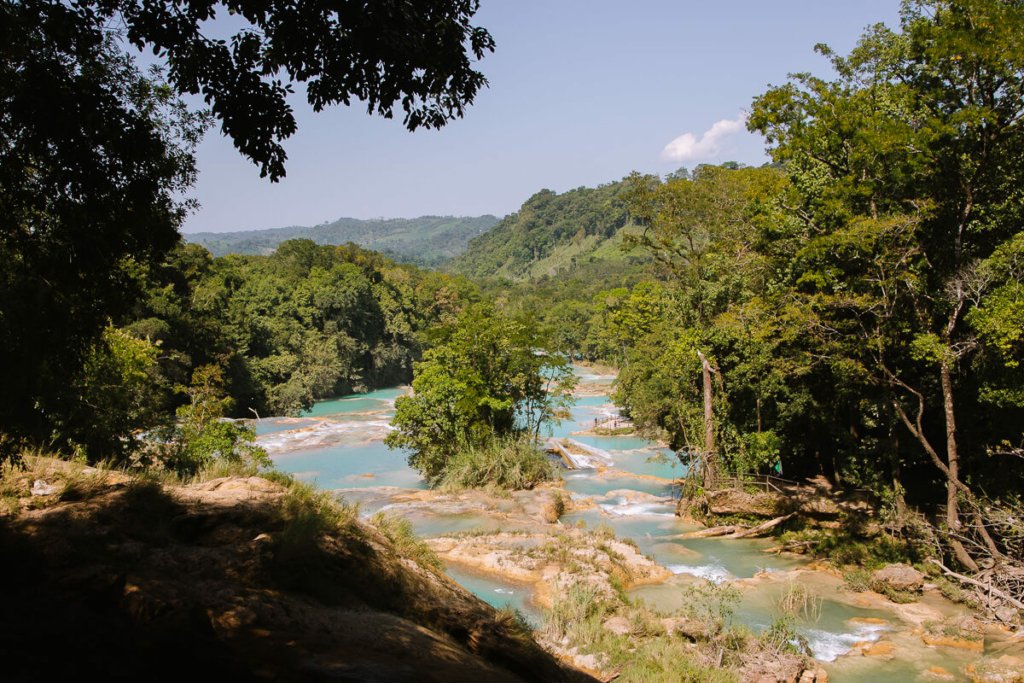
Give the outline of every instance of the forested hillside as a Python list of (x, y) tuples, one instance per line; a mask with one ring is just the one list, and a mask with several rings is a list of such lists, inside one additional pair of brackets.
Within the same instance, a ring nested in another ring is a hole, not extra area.
[(376, 253), (353, 246), (322, 246), (305, 239), (285, 242), (271, 256), (228, 256), (215, 259), (199, 245), (180, 245), (161, 264), (132, 270), (130, 287), (140, 299), (132, 309), (111, 319), (101, 337), (88, 351), (83, 367), (70, 378), (40, 376), (39, 381), (61, 385), (46, 403), (50, 443), (97, 458), (125, 458), (141, 445), (128, 434), (169, 427), (177, 417), (187, 419), (198, 411), (207, 423), (211, 417), (295, 414), (319, 398), (411, 381), (413, 362), (419, 358), (426, 329), (453, 320), (466, 302), (477, 298), (475, 287), (460, 279), (396, 263)]
[(216, 233), (204, 232), (184, 235), (187, 241), (205, 246), (215, 257), (231, 253), (251, 255), (269, 254), (282, 242), (292, 239), (309, 239), (320, 245), (339, 245), (350, 243), (385, 254), (398, 261), (428, 267), (436, 266), (462, 253), (470, 240), (486, 232), (499, 221), (494, 215), (484, 215), (475, 217), (425, 216), (409, 219), (370, 219), (339, 218), (335, 221), (315, 226), (296, 226), (268, 229)]
[(647, 258), (643, 253), (622, 251), (621, 246), (624, 238), (631, 230), (624, 198), (625, 184), (619, 181), (592, 188), (582, 187), (560, 194), (544, 189), (530, 197), (517, 212), (506, 217), (489, 231), (470, 241), (466, 251), (452, 261), (449, 268), (455, 272), (475, 277), (498, 277), (518, 280), (565, 274), (588, 263), (615, 261), (639, 262)]

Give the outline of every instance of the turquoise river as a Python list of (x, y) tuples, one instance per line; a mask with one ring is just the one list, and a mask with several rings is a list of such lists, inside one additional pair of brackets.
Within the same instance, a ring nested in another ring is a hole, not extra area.
[[(698, 528), (682, 521), (673, 514), (678, 490), (674, 482), (686, 472), (672, 451), (638, 438), (573, 435), (574, 439), (611, 454), (612, 466), (601, 470), (563, 470), (564, 487), (574, 500), (592, 499), (586, 510), (564, 514), (561, 524), (610, 525), (620, 537), (632, 538), (646, 554), (671, 571), (674, 577), (665, 583), (633, 589), (634, 594), (664, 609), (681, 605), (684, 586), (695, 581), (734, 582), (743, 595), (734, 617), (756, 630), (765, 628), (776, 615), (776, 605), (790, 574), (821, 597), (821, 609), (797, 624), (798, 628), (835, 683), (934, 680), (936, 666), (953, 676), (944, 680), (965, 680), (964, 667), (979, 656), (977, 652), (924, 645), (918, 633), (923, 618), (955, 615), (964, 609), (935, 597), (915, 610), (878, 600), (870, 601), (844, 588), (841, 579), (821, 571), (794, 571), (809, 564), (805, 558), (764, 552), (772, 544), (766, 540), (682, 539), (678, 536)], [(388, 449), (381, 441), (388, 432), (395, 401), (406, 389), (393, 388), (320, 402), (300, 418), (266, 418), (256, 424), (259, 443), (266, 448), (278, 468), (360, 505), (361, 514), (368, 515), (388, 506), (397, 495), (426, 487), (421, 477), (406, 464), (406, 453)], [(450, 576), (491, 605), (513, 605), (536, 624), (543, 618), (542, 611), (532, 603), (530, 587), (448, 566)], [(617, 415), (602, 385), (610, 385), (614, 378), (578, 371), (593, 395), (579, 397), (569, 417), (553, 429), (553, 436), (564, 437), (588, 430), (596, 419)], [(470, 511), (416, 510), (406, 515), (423, 538), (479, 528), (493, 530), (499, 525), (493, 518)], [(884, 657), (862, 656), (854, 645), (882, 639), (892, 644)]]

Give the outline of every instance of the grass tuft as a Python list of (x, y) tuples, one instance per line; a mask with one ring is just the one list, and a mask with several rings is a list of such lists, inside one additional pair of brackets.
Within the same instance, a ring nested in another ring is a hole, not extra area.
[(443, 473), (436, 483), (442, 489), (454, 490), (491, 487), (507, 490), (518, 490), (531, 489), (540, 483), (554, 478), (554, 471), (550, 461), (528, 436), (494, 440), (482, 447), (467, 447), (461, 450), (447, 462)]
[(822, 613), (822, 607), (823, 601), (821, 597), (816, 595), (802, 583), (790, 581), (787, 586), (785, 591), (780, 597), (776, 605), (783, 615), (808, 622), (815, 623), (819, 621)]
[(66, 470), (63, 476), (63, 486), (58, 495), (59, 501), (79, 501), (91, 499), (109, 487), (107, 472), (98, 468), (83, 468), (71, 467)]
[(440, 571), (443, 567), (441, 561), (425, 542), (415, 535), (409, 520), (382, 512), (377, 512), (370, 519), (370, 523), (387, 538), (390, 540), (399, 554), (414, 561), (423, 568)]

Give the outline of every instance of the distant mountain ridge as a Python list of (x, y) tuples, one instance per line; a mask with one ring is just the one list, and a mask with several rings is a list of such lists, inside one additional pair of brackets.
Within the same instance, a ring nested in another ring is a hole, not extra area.
[(462, 253), (470, 240), (483, 234), (500, 221), (495, 215), (485, 215), (473, 217), (438, 216), (422, 216), (417, 218), (369, 219), (340, 218), (332, 222), (313, 226), (298, 226), (218, 233), (206, 232), (183, 235), (186, 241), (204, 246), (216, 257), (230, 253), (245, 254), (267, 254), (273, 252), (280, 243), (290, 239), (305, 238), (324, 245), (354, 243), (362, 247), (384, 253), (400, 261), (427, 267), (436, 267)]

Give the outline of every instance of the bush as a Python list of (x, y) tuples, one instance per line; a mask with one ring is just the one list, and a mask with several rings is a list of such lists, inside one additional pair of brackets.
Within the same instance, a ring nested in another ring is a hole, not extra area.
[(141, 452), (136, 464), (145, 468), (161, 466), (183, 478), (189, 478), (220, 469), (226, 474), (252, 473), (271, 466), (270, 458), (264, 450), (255, 444), (255, 430), (244, 422), (231, 420), (224, 417), (234, 401), (225, 395), (223, 374), (219, 366), (207, 365), (195, 369), (190, 387), (178, 387), (178, 391), (187, 395), (190, 401), (177, 409), (178, 423), (160, 433), (148, 445), (148, 449)]
[(355, 521), (358, 516), (358, 507), (341, 502), (328, 492), (319, 490), (311, 485), (289, 478), (281, 482), (288, 488), (278, 504), (277, 512), (282, 526), (273, 538), (273, 575), (285, 587), (300, 591), (328, 601), (333, 600), (338, 592), (336, 580), (323, 546), (325, 536), (335, 534), (360, 537), (361, 531)]
[(872, 581), (870, 572), (862, 569), (853, 569), (855, 570), (844, 571), (843, 576), (844, 580), (849, 588), (856, 592), (863, 592), (871, 590)]
[[(543, 427), (557, 422), (556, 415), (571, 405), (575, 377), (568, 359), (557, 354), (547, 355), (535, 353), (544, 344), (535, 325), (505, 317), (489, 305), (468, 306), (455, 325), (436, 330), (437, 343), (423, 354), (423, 360), (414, 365), (413, 394), (396, 399), (391, 431), (384, 441), (389, 447), (409, 449), (408, 463), (434, 484), (443, 481), (449, 471), (454, 473), (448, 482), (456, 486), (475, 486), (494, 482), (505, 488), (523, 488), (534, 484), (541, 469), (538, 456), (527, 457), (526, 442), (516, 438), (537, 437)], [(521, 483), (519, 473), (502, 471), (507, 462), (515, 470), (521, 460), (527, 467)], [(494, 456), (504, 456), (498, 470), (484, 477)], [(512, 452), (500, 452), (515, 442)], [(510, 480), (498, 482), (510, 474)]]
[(763, 651), (779, 656), (787, 654), (800, 655), (810, 655), (810, 649), (807, 640), (796, 631), (793, 624), (793, 619), (790, 615), (776, 618), (766, 630), (758, 636), (758, 641)]
[(838, 566), (853, 565), (869, 569), (876, 569), (892, 563), (900, 563), (913, 564), (920, 559), (913, 545), (901, 539), (896, 539), (884, 534), (866, 537), (851, 532), (845, 529), (833, 530), (810, 529), (797, 532), (786, 532), (780, 538), (783, 545), (808, 545), (811, 553), (817, 557), (826, 558)]
[(734, 614), (741, 597), (739, 590), (727, 584), (716, 584), (705, 580), (692, 584), (686, 588), (687, 602), (685, 610), (687, 617), (699, 624), (705, 633), (716, 636), (729, 629)]
[[(542, 633), (549, 640), (582, 653), (595, 655), (599, 668), (615, 672), (617, 681), (625, 683), (736, 683), (739, 679), (737, 672), (722, 667), (720, 644), (692, 643), (687, 639), (667, 632), (661, 621), (666, 615), (654, 610), (641, 601), (631, 602), (620, 596), (605, 596), (594, 586), (582, 581), (568, 586), (557, 595), (545, 621)], [(606, 628), (603, 623), (611, 616), (623, 618), (629, 626), (629, 632), (619, 635)]]

